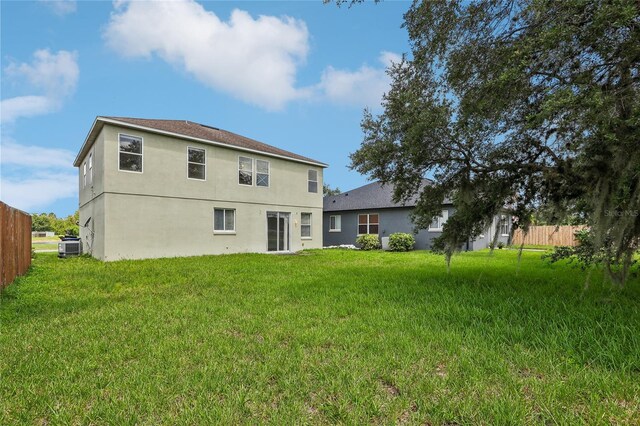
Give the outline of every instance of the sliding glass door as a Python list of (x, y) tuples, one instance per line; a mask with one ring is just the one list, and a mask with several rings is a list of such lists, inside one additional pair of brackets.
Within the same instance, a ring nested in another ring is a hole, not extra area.
[(290, 234), (289, 230), (290, 224), (290, 213), (280, 212), (267, 212), (267, 230), (268, 238), (267, 245), (268, 251), (289, 251), (290, 240)]

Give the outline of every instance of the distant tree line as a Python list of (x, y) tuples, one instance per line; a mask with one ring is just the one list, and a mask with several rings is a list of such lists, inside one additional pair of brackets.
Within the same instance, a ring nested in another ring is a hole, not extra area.
[(71, 234), (77, 236), (79, 233), (79, 228), (78, 224), (79, 218), (79, 213), (77, 210), (75, 213), (64, 218), (58, 217), (53, 213), (38, 213), (32, 214), (32, 231), (39, 231), (44, 232), (49, 231), (53, 232), (57, 235)]

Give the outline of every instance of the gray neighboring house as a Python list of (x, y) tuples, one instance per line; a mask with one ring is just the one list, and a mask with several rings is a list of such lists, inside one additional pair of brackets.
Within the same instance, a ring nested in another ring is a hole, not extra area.
[[(431, 249), (433, 239), (441, 234), (443, 225), (456, 210), (448, 199), (443, 203), (441, 216), (435, 219), (428, 229), (420, 231), (414, 234), (414, 225), (411, 221), (410, 214), (418, 199), (414, 198), (404, 204), (393, 203), (393, 187), (389, 185), (383, 185), (378, 182), (374, 182), (334, 196), (324, 196), (323, 219), (323, 246), (329, 246), (347, 244), (354, 244), (357, 237), (363, 234), (376, 234), (383, 238), (393, 233), (401, 232), (413, 234), (416, 240), (416, 249)], [(508, 244), (511, 227), (511, 217), (507, 215), (500, 215), (495, 217), (488, 229), (474, 241), (470, 241), (461, 249), (466, 250), (476, 250), (488, 247), (497, 227), (499, 227), (498, 241)], [(425, 178), (425, 185), (429, 182)]]

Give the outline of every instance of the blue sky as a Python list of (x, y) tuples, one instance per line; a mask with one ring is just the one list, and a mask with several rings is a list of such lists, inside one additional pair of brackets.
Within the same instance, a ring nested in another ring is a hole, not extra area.
[(347, 169), (350, 153), (358, 148), (362, 139), (360, 123), (365, 106), (378, 113), (382, 93), (389, 87), (384, 68), (409, 50), (406, 32), (400, 25), (410, 2), (388, 2), (360, 4), (350, 8), (315, 2), (192, 2), (101, 2), (1, 1), (1, 105), (0, 200), (29, 212), (54, 212), (58, 215), (69, 215), (77, 209), (77, 170), (71, 165), (96, 115), (150, 118), (185, 119), (219, 127), (328, 163), (324, 181), (345, 191), (367, 183), (367, 178)]

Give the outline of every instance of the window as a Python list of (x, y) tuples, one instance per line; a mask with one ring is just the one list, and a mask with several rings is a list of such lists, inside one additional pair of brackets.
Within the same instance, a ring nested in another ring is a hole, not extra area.
[(220, 209), (216, 208), (214, 211), (214, 232), (235, 232), (235, 209)]
[(379, 230), (379, 214), (359, 214), (358, 217), (358, 235), (365, 234), (378, 234)]
[(84, 162), (83, 167), (83, 188), (86, 187), (87, 183), (87, 164), (88, 163)]
[(311, 238), (311, 213), (301, 213), (301, 237), (304, 238)]
[(318, 191), (318, 174), (316, 170), (308, 170), (308, 192), (313, 193), (317, 193)]
[(499, 221), (500, 232), (502, 236), (509, 236), (510, 231), (509, 228), (509, 224), (506, 216), (505, 215), (501, 215), (500, 222)]
[(253, 162), (251, 158), (239, 156), (239, 184), (246, 185), (253, 185)]
[(143, 142), (142, 138), (121, 134), (119, 136), (119, 170), (124, 171), (137, 172), (141, 173), (143, 169), (142, 153), (143, 146)]
[(442, 210), (441, 215), (434, 218), (432, 222), (429, 227), (429, 231), (442, 231), (443, 227), (443, 225), (447, 222), (448, 218), (448, 210)]
[(206, 180), (206, 151), (203, 149), (189, 147), (187, 148), (188, 152), (188, 178), (193, 179)]
[(92, 153), (90, 153), (89, 156), (89, 183), (93, 184), (93, 179), (92, 162)]
[(256, 186), (269, 187), (269, 169), (270, 165), (268, 161), (260, 160), (256, 160)]
[(341, 232), (341, 215), (331, 215), (329, 221), (329, 232)]

